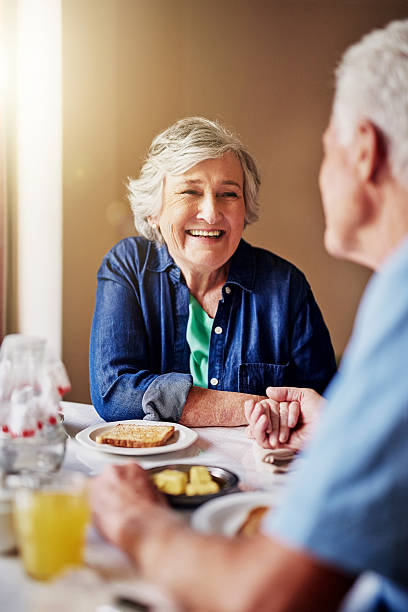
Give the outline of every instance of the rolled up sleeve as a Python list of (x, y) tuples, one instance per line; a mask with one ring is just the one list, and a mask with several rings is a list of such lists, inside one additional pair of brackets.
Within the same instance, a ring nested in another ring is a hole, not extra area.
[(168, 373), (156, 377), (154, 381), (148, 387), (143, 396), (142, 405), (145, 420), (166, 421), (170, 421), (179, 422), (186, 400), (188, 394), (192, 385), (192, 376), (188, 374), (176, 373)]

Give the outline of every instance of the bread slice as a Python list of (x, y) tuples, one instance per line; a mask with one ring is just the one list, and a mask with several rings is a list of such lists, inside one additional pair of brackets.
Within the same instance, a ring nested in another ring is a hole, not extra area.
[(171, 425), (141, 425), (121, 423), (116, 425), (111, 429), (103, 433), (96, 436), (96, 442), (102, 444), (108, 444), (119, 447), (136, 448), (155, 447), (164, 445), (174, 433), (175, 428)]
[(237, 531), (237, 535), (251, 536), (259, 533), (259, 529), (261, 521), (264, 516), (269, 509), (269, 507), (262, 506), (258, 506), (251, 509), (248, 513), (246, 518)]

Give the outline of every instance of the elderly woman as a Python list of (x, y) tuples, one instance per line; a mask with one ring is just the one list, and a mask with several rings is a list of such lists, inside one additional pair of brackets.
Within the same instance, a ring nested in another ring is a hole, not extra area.
[(178, 121), (154, 139), (138, 179), (129, 181), (130, 200), (138, 236), (123, 239), (107, 254), (98, 272), (98, 288), (90, 342), (90, 377), (92, 401), (99, 414), (106, 420), (138, 419), (173, 420), (191, 426), (221, 425), (230, 426), (245, 424), (244, 401), (250, 399), (260, 401), (267, 386), (287, 385), (312, 388), (322, 393), (335, 371), (335, 361), (329, 334), (305, 277), (296, 267), (274, 254), (251, 246), (242, 239), (244, 227), (258, 219), (259, 174), (253, 159), (236, 136), (217, 123), (201, 118), (192, 117)]

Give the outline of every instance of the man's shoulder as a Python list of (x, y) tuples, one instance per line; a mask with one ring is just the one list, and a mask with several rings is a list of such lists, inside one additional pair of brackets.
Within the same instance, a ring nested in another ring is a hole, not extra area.
[(357, 319), (360, 322), (361, 317), (360, 312), (361, 310), (367, 318), (371, 315), (377, 316), (378, 310), (382, 312), (380, 319), (382, 323), (386, 320), (404, 312), (408, 313), (408, 302), (405, 298), (408, 281), (408, 239), (401, 243), (390, 255), (381, 267), (371, 278), (368, 284), (359, 308), (359, 315)]
[(385, 262), (384, 265), (380, 271), (379, 276), (384, 276), (386, 280), (389, 278), (393, 279), (399, 276), (406, 277), (408, 274), (408, 237), (406, 237), (404, 241), (397, 247)]

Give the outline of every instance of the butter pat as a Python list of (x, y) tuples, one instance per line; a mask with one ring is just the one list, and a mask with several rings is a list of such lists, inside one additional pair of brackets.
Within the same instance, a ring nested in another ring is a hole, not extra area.
[(189, 482), (186, 486), (186, 495), (190, 496), (199, 495), (204, 495), (217, 493), (219, 490), (219, 485), (215, 481), (211, 481), (207, 483), (196, 484), (194, 485)]
[(165, 493), (175, 495), (179, 495), (185, 493), (188, 477), (186, 473), (174, 470), (167, 469), (153, 475), (153, 479), (154, 483), (159, 490)]
[(208, 470), (205, 466), (194, 466), (190, 468), (190, 483), (196, 485), (200, 484), (212, 482), (212, 478)]
[(190, 482), (186, 486), (186, 495), (190, 496), (212, 494), (219, 492), (219, 485), (212, 478), (208, 470), (205, 466), (193, 466), (190, 470)]

